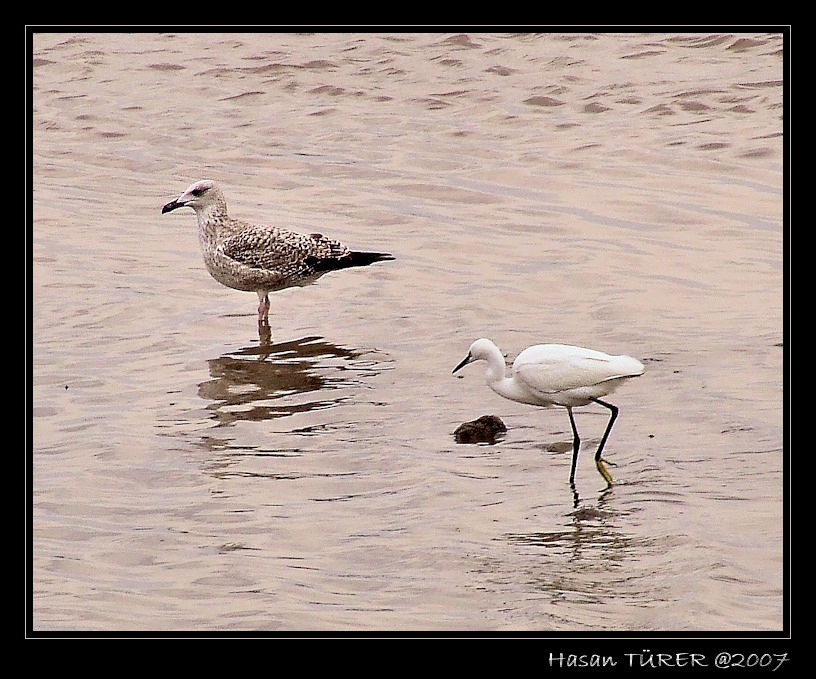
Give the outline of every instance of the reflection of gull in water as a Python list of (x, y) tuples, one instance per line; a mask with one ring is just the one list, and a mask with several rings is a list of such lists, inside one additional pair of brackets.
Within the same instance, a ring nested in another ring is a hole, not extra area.
[(395, 259), (387, 253), (353, 251), (341, 243), (316, 233), (302, 234), (271, 226), (258, 226), (228, 217), (225, 197), (218, 186), (210, 180), (202, 180), (190, 186), (181, 196), (163, 206), (162, 214), (183, 207), (190, 207), (195, 210), (199, 226), (199, 236), (205, 264), (212, 277), (225, 286), (238, 290), (256, 292), (259, 298), (258, 321), (268, 325), (269, 293), (291, 287), (308, 285), (329, 271), (352, 267), (366, 266), (375, 262)]
[[(389, 366), (371, 357), (371, 351), (347, 349), (329, 343), (318, 337), (308, 337), (299, 340), (271, 345), (263, 350), (270, 360), (257, 361), (258, 348), (251, 347), (236, 354), (223, 356), (209, 361), (212, 379), (199, 385), (199, 396), (213, 402), (208, 406), (220, 424), (230, 424), (238, 420), (262, 421), (330, 407), (342, 402), (349, 396), (342, 388), (359, 382), (360, 378), (386, 370)], [(330, 361), (334, 361), (333, 369), (322, 369)]]

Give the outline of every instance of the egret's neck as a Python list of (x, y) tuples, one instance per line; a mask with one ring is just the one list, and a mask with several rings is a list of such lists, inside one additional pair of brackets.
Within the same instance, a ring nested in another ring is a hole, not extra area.
[(513, 380), (506, 377), (506, 366), (504, 358), (497, 346), (493, 348), (487, 358), (488, 368), (486, 372), (486, 379), (487, 383), (496, 393), (507, 398), (514, 398), (508, 394), (513, 392)]
[(508, 398), (512, 401), (518, 401), (517, 394), (518, 389), (515, 382), (508, 377), (503, 377), (500, 379), (492, 381), (492, 382), (488, 380), (489, 387), (500, 396), (504, 396), (504, 398)]
[(537, 399), (514, 379), (506, 377), (506, 366), (504, 358), (498, 348), (495, 348), (487, 359), (488, 361), (488, 369), (486, 373), (487, 382), (491, 389), (502, 397), (518, 402), (537, 405), (541, 405), (540, 401)]
[(512, 378), (507, 378), (502, 374), (501, 378), (491, 381), (488, 377), (488, 383), (492, 390), (501, 396), (507, 399), (523, 403), (537, 403), (533, 399), (532, 401), (529, 393), (521, 388)]

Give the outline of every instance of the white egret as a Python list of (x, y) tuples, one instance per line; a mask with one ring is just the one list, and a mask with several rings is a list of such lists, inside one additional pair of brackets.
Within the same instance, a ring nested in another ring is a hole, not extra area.
[(614, 356), (581, 347), (557, 344), (544, 344), (532, 346), (521, 352), (513, 363), (513, 376), (507, 378), (504, 356), (492, 341), (482, 338), (473, 342), (466, 357), (454, 368), (453, 374), (469, 363), (484, 359), (488, 364), (486, 375), (487, 384), (498, 394), (510, 400), (541, 407), (560, 406), (567, 408), (573, 433), (573, 455), (569, 482), (573, 485), (580, 442), (572, 408), (595, 402), (609, 409), (612, 414), (595, 455), (596, 467), (610, 487), (613, 479), (605, 467), (601, 454), (618, 413), (618, 407), (600, 399), (615, 390), (624, 380), (644, 374), (644, 365), (639, 361), (626, 355)]

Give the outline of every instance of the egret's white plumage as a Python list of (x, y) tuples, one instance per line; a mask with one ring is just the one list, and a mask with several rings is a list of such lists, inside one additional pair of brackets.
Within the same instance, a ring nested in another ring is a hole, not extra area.
[(625, 380), (642, 374), (645, 368), (640, 361), (628, 356), (614, 356), (581, 347), (557, 344), (546, 344), (531, 346), (520, 353), (514, 362), (512, 377), (506, 377), (506, 366), (502, 353), (492, 341), (482, 338), (472, 343), (468, 355), (453, 369), (454, 373), (472, 361), (485, 360), (488, 364), (486, 375), (487, 383), (496, 393), (510, 400), (541, 407), (560, 406), (567, 408), (573, 432), (573, 454), (570, 482), (573, 483), (580, 441), (571, 408), (595, 402), (610, 409), (611, 416), (595, 457), (596, 467), (610, 486), (612, 480), (600, 456), (618, 412), (617, 407), (600, 399), (611, 393)]

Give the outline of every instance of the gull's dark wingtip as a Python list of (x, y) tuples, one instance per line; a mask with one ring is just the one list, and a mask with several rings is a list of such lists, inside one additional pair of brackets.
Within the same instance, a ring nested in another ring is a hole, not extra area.
[(366, 266), (375, 262), (395, 260), (395, 257), (389, 253), (367, 252), (353, 251), (349, 253), (349, 255), (353, 266)]
[(306, 261), (313, 267), (315, 271), (326, 271), (342, 269), (346, 268), (367, 266), (376, 262), (394, 260), (394, 256), (388, 253), (357, 251), (351, 251), (340, 257), (332, 257), (324, 259), (308, 258)]

